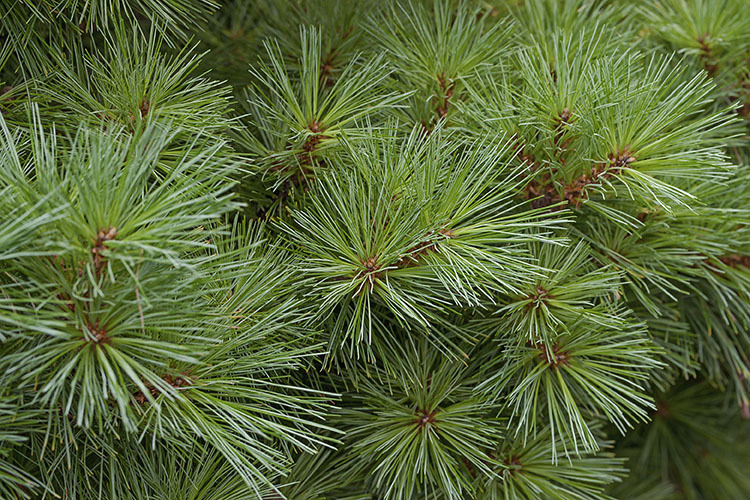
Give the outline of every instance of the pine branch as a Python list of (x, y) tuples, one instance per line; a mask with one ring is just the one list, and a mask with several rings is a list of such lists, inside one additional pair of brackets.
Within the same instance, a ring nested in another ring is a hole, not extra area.
[(386, 499), (407, 499), (419, 495), (435, 495), (439, 492), (447, 498), (462, 498), (470, 492), (471, 473), (497, 477), (493, 469), (503, 466), (488, 454), (487, 445), (499, 437), (497, 422), (487, 414), (488, 408), (478, 399), (470, 397), (471, 374), (458, 363), (450, 361), (430, 349), (428, 341), (405, 342), (403, 348), (390, 353), (392, 361), (399, 364), (400, 370), (391, 373), (375, 370), (372, 379), (363, 381), (359, 393), (347, 396), (352, 406), (342, 410), (338, 419), (343, 428), (347, 430), (348, 460), (355, 467), (362, 467), (368, 477), (372, 488)]
[[(644, 390), (643, 383), (649, 378), (649, 371), (661, 365), (655, 358), (655, 350), (645, 337), (642, 325), (631, 323), (616, 331), (588, 328), (585, 321), (568, 325), (569, 333), (560, 333), (551, 344), (545, 344), (540, 339), (524, 344), (511, 340), (504, 341), (502, 353), (486, 367), (487, 376), (476, 389), (496, 401), (507, 399), (506, 404), (511, 414), (511, 424), (515, 426), (515, 434), (527, 439), (538, 434), (541, 420), (549, 422), (554, 443), (558, 437), (562, 439), (563, 448), (559, 451), (553, 443), (552, 460), (555, 464), (560, 456), (597, 451), (598, 444), (588, 422), (594, 415), (600, 414), (612, 422), (623, 435), (633, 423), (648, 420), (647, 408), (653, 407), (651, 400)], [(566, 448), (569, 442), (573, 442), (573, 448)]]
[(507, 147), (481, 142), (462, 154), (460, 143), (452, 142), (438, 130), (425, 140), (416, 127), (404, 143), (396, 135), (357, 144), (345, 143), (346, 153), (331, 160), (335, 174), (320, 179), (312, 189), (308, 208), (292, 212), (292, 222), (279, 225), (290, 242), (299, 246), (304, 275), (312, 281), (313, 290), (309, 293), (320, 303), (321, 316), (325, 317), (340, 307), (347, 322), (337, 322), (329, 343), (334, 353), (349, 342), (358, 353), (372, 338), (373, 309), (377, 303), (388, 309), (401, 323), (426, 327), (452, 307), (478, 306), (495, 291), (517, 291), (525, 273), (536, 270), (521, 244), (527, 241), (548, 240), (546, 232), (530, 232), (534, 228), (556, 224), (561, 218), (551, 219), (535, 211), (518, 212), (511, 198), (516, 181), (499, 166), (507, 152)]

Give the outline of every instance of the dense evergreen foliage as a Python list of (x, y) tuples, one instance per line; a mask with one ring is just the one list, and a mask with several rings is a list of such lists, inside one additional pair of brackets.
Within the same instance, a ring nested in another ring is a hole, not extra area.
[(0, 25), (0, 499), (89, 500), (473, 500), (743, 500), (750, 497), (750, 23), (747, 0), (42, 0), (5, 0)]

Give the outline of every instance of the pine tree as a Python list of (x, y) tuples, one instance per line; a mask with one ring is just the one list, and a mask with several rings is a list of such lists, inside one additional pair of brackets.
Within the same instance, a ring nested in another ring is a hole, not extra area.
[(107, 0), (50, 2), (11, 2), (0, 17), (0, 477), (0, 499), (393, 500), (746, 499), (750, 491), (750, 25), (745, 0), (300, 0), (226, 1)]

